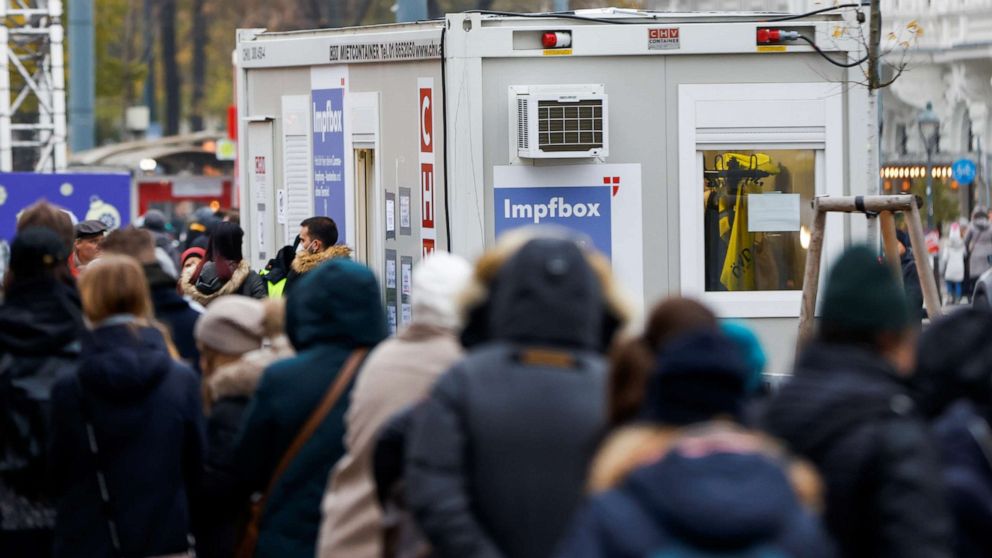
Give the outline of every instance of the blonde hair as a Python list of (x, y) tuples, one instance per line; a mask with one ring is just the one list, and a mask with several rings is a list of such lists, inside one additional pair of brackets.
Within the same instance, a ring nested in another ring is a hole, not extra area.
[(97, 259), (84, 270), (79, 279), (79, 288), (84, 314), (93, 324), (98, 324), (112, 316), (122, 314), (131, 314), (138, 318), (141, 325), (152, 325), (153, 311), (149, 290), (143, 270), (136, 259), (124, 255), (108, 254)]

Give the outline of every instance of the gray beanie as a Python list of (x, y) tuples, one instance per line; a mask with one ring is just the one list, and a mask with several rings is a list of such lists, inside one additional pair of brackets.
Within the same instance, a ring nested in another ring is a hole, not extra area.
[(219, 298), (208, 306), (207, 310), (197, 321), (194, 332), (197, 342), (214, 351), (229, 355), (240, 355), (260, 348), (265, 335), (264, 330), (265, 312), (263, 302), (247, 297), (238, 295), (227, 295)]

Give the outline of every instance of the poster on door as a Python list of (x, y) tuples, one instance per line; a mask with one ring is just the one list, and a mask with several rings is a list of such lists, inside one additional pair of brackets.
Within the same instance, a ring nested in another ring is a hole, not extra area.
[(68, 211), (75, 221), (90, 220), (99, 220), (112, 229), (125, 226), (130, 223), (132, 198), (131, 177), (127, 174), (46, 174), (19, 172), (15, 173), (0, 173), (0, 242), (10, 243), (15, 235), (16, 223), (20, 213), (39, 200), (46, 200)]
[(348, 147), (345, 110), (347, 78), (347, 69), (342, 67), (313, 68), (311, 75), (312, 88), (311, 96), (313, 182), (314, 214), (329, 217), (335, 221), (339, 234), (339, 244), (346, 244), (349, 240), (347, 236), (348, 227), (347, 173), (346, 155)]
[(494, 223), (497, 238), (506, 231), (527, 226), (556, 225), (576, 231), (594, 248), (610, 259), (619, 279), (631, 295), (643, 300), (643, 247), (641, 187), (641, 168), (639, 164), (590, 164), (584, 165), (550, 166), (537, 167), (524, 165), (494, 166)]

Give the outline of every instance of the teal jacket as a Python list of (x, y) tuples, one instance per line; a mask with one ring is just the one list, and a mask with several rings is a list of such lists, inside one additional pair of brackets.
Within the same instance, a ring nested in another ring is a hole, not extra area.
[[(264, 373), (256, 394), (246, 413), (246, 418), (235, 453), (235, 462), (244, 481), (255, 491), (264, 491), (277, 465), (297, 434), (332, 384), (347, 357), (357, 347), (373, 347), (388, 335), (377, 281), (369, 268), (349, 260), (335, 258), (302, 277), (287, 301), (287, 333), (297, 353), (295, 357), (274, 363)], [(320, 505), (329, 472), (344, 452), (345, 416), (352, 387), (350, 385), (309, 441), (305, 444), (269, 495), (262, 518), (256, 557), (313, 557), (321, 519)]]

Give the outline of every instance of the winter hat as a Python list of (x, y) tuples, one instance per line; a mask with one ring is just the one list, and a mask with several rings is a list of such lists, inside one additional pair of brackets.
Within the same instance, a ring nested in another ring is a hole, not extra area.
[(166, 219), (164, 214), (160, 210), (154, 209), (149, 209), (144, 216), (142, 226), (149, 230), (159, 232), (164, 232), (166, 228)]
[(648, 379), (644, 401), (637, 419), (649, 422), (681, 426), (709, 420), (721, 415), (727, 415), (736, 419), (740, 418), (746, 394), (745, 386), (748, 375), (748, 367), (737, 346), (724, 334), (706, 330), (699, 330), (679, 337), (663, 346), (656, 357), (655, 367)]
[(200, 247), (191, 247), (184, 251), (181, 256), (180, 260), (180, 264), (184, 265), (186, 261), (189, 257), (193, 257), (204, 258), (205, 254), (205, 249)]
[(821, 305), (821, 322), (851, 331), (860, 332), (901, 331), (910, 325), (909, 307), (905, 294), (888, 267), (881, 264), (873, 252), (865, 246), (855, 246), (846, 250), (834, 265), (828, 277)]
[(457, 306), (457, 297), (467, 285), (472, 275), (472, 268), (468, 262), (459, 256), (440, 251), (432, 254), (420, 262), (414, 270), (412, 278), (412, 309), (415, 322), (451, 329), (457, 328), (460, 324), (460, 318)]
[(760, 390), (763, 380), (763, 374), (767, 361), (767, 357), (758, 338), (752, 330), (739, 321), (726, 321), (721, 324), (721, 330), (738, 348), (745, 361), (748, 373), (746, 378), (745, 385), (748, 394), (754, 394)]
[(206, 311), (196, 322), (194, 333), (197, 342), (212, 350), (229, 355), (240, 355), (260, 348), (265, 334), (265, 310), (262, 302), (248, 297), (237, 295), (227, 295), (219, 298), (207, 307)]
[(68, 255), (62, 240), (57, 233), (48, 228), (36, 227), (30, 227), (20, 232), (15, 238), (11, 247), (10, 258), (10, 270), (18, 281), (22, 281), (46, 276), (51, 274), (52, 270), (67, 259)]

